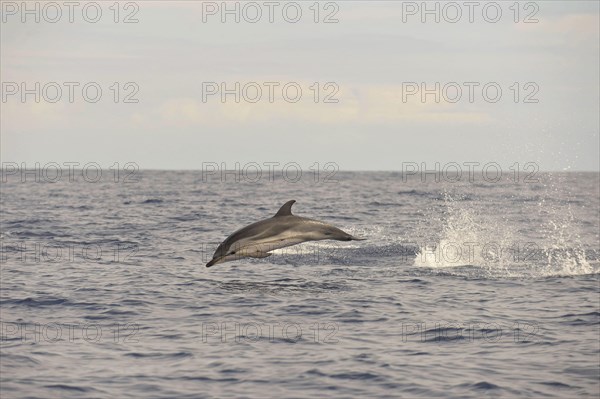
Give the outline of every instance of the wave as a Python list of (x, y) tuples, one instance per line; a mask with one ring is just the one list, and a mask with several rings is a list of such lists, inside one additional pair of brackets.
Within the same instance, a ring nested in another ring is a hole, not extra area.
[[(477, 267), (482, 268), (486, 276), (529, 277), (566, 276), (596, 274), (600, 272), (600, 265), (598, 261), (598, 251), (594, 248), (585, 248), (572, 222), (574, 218), (569, 207), (558, 209), (556, 205), (552, 205), (552, 209), (539, 209), (538, 213), (552, 216), (543, 221), (543, 225), (539, 229), (542, 238), (541, 242), (524, 237), (513, 224), (501, 215), (490, 214), (488, 209), (465, 204), (460, 196), (455, 197), (447, 193), (443, 196), (447, 214), (442, 222), (442, 229), (439, 240), (435, 243), (421, 246), (415, 255), (414, 266), (438, 269), (440, 268)], [(538, 206), (550, 206), (543, 201), (539, 201)]]

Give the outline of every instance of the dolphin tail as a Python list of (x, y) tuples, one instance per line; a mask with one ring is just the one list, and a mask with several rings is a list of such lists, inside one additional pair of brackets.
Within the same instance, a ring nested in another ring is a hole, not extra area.
[(328, 238), (340, 241), (362, 241), (367, 240), (366, 238), (358, 237), (356, 237), (350, 234), (338, 229), (338, 233), (334, 236), (329, 236)]
[(363, 241), (368, 239), (366, 238), (352, 236), (350, 236), (350, 240)]

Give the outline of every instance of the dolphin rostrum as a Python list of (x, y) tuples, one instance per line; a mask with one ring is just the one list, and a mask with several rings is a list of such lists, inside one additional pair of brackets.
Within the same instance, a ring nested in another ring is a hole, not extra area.
[(246, 257), (263, 258), (271, 255), (270, 251), (298, 244), (304, 242), (332, 239), (341, 241), (364, 240), (353, 236), (333, 226), (320, 221), (296, 216), (291, 214), (291, 207), (297, 201), (291, 200), (283, 205), (273, 217), (253, 223), (233, 233), (220, 244), (216, 250), (211, 261), (207, 263), (205, 267), (210, 267), (216, 264), (235, 260)]

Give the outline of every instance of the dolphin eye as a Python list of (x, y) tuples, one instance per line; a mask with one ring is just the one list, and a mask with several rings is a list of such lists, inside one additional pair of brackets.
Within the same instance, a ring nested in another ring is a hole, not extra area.
[(235, 254), (237, 252), (233, 251), (229, 254)]

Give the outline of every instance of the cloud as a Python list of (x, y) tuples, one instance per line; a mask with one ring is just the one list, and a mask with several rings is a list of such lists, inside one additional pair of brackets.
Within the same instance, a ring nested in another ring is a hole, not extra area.
[[(326, 103), (314, 101), (313, 92), (304, 93), (303, 99), (295, 103), (291, 103), (285, 100), (280, 93), (274, 97), (272, 104), (266, 97), (255, 103), (245, 101), (235, 102), (232, 96), (222, 103), (219, 97), (209, 98), (204, 102), (197, 98), (174, 98), (166, 100), (159, 108), (157, 114), (161, 118), (157, 122), (166, 126), (181, 127), (217, 126), (266, 122), (272, 120), (288, 120), (292, 122), (303, 122), (327, 124), (341, 124), (356, 123), (363, 124), (391, 123), (403, 121), (442, 123), (477, 124), (490, 121), (488, 113), (465, 109), (457, 104), (442, 101), (435, 103), (432, 98), (423, 104), (419, 96), (408, 97), (403, 102), (401, 85), (384, 86), (367, 85), (357, 88), (341, 87), (334, 97), (339, 103)], [(312, 84), (305, 82), (299, 85), (305, 89)]]
[(600, 18), (598, 14), (592, 13), (581, 13), (579, 14), (570, 14), (559, 16), (548, 17), (544, 18), (540, 17), (538, 23), (529, 23), (515, 24), (515, 29), (529, 34), (533, 34), (537, 33), (544, 41), (548, 41), (550, 37), (563, 42), (568, 42), (573, 45), (573, 41), (578, 42), (593, 40), (597, 43), (598, 36), (600, 31)]
[(551, 32), (553, 32), (570, 35), (572, 37), (579, 40), (590, 39), (592, 38), (598, 40), (600, 21), (598, 14), (574, 14), (572, 15), (567, 15), (559, 18), (551, 24), (545, 25), (546, 29)]

